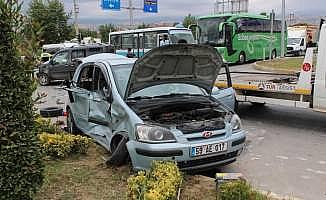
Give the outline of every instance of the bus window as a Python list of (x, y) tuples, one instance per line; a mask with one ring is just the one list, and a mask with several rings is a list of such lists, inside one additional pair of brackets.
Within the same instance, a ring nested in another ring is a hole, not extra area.
[(110, 44), (112, 45), (117, 49), (121, 49), (121, 35), (111, 35), (111, 37), (110, 41), (111, 39)]
[(134, 45), (133, 41), (134, 43), (134, 35), (132, 34), (125, 34), (127, 35), (122, 35), (122, 49), (126, 49), (131, 48), (133, 49), (135, 45)]
[(145, 33), (144, 46), (145, 49), (150, 49), (154, 48), (158, 46), (157, 43), (157, 33), (155, 32), (147, 32), (149, 33)]

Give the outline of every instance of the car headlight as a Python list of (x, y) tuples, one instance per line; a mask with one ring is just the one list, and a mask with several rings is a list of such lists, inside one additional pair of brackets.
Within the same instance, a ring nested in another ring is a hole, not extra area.
[(167, 129), (162, 127), (156, 126), (146, 125), (142, 124), (136, 126), (136, 133), (138, 141), (150, 143), (167, 143), (176, 142), (176, 140), (173, 134)]
[(230, 115), (226, 116), (226, 120), (229, 124), (230, 122), (230, 124), (232, 128), (232, 132), (234, 133), (240, 131), (242, 127), (242, 124), (240, 119), (238, 115), (236, 114), (232, 114), (234, 115)]

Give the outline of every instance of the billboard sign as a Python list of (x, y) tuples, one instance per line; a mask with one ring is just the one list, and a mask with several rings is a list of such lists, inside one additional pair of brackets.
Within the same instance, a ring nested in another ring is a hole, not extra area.
[(120, 10), (120, 0), (102, 0), (102, 5), (101, 5), (103, 10)]
[(144, 12), (153, 13), (157, 13), (158, 11), (158, 7), (157, 0), (144, 0)]

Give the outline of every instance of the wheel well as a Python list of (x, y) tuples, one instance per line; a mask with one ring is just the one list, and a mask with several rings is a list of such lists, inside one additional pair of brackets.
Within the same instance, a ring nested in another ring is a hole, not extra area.
[(243, 51), (241, 51), (239, 55), (239, 58), (242, 53), (246, 59), (246, 53)]
[(113, 152), (118, 145), (120, 141), (121, 141), (123, 137), (127, 137), (128, 139), (127, 133), (123, 132), (115, 134), (111, 140), (110, 145), (110, 151)]

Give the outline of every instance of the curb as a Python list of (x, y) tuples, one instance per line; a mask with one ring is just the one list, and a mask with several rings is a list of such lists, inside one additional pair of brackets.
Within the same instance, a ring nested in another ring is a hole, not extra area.
[(257, 70), (265, 71), (270, 72), (278, 73), (282, 73), (286, 74), (284, 73), (293, 74), (299, 72), (295, 70), (293, 70), (277, 69), (269, 67), (264, 66), (257, 64), (257, 62), (254, 63), (254, 68)]

